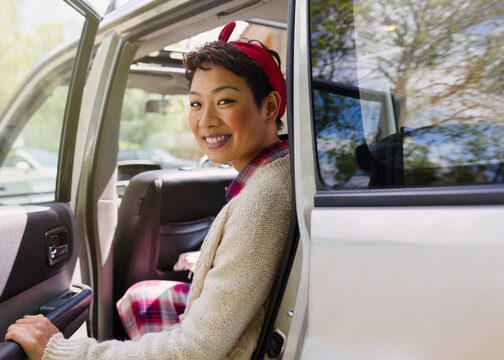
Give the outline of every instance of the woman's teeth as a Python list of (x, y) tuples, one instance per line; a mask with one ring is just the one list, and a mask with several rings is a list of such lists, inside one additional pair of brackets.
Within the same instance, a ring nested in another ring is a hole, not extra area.
[(221, 135), (223, 136), (211, 137), (206, 137), (205, 139), (208, 143), (212, 144), (216, 144), (225, 140), (229, 138), (231, 136), (229, 135)]

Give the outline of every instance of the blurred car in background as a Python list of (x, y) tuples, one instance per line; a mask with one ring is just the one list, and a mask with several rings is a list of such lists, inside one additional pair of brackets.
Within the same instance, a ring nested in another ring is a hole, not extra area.
[(166, 151), (156, 148), (139, 148), (135, 149), (120, 149), (118, 153), (117, 168), (118, 168), (117, 183), (117, 191), (119, 198), (122, 198), (125, 190), (128, 185), (131, 178), (140, 173), (151, 170), (170, 169), (174, 169), (187, 170), (198, 167), (198, 162), (178, 158)]
[(136, 149), (120, 149), (118, 155), (118, 167), (124, 164), (128, 164), (140, 161), (144, 161), (151, 162), (158, 165), (160, 169), (166, 169), (170, 168), (177, 169), (185, 167), (196, 167), (198, 162), (179, 158), (178, 158), (168, 152), (158, 148), (138, 148)]
[(27, 202), (42, 201), (47, 201), (54, 197), (54, 193), (57, 171), (57, 166), (58, 158), (57, 153), (42, 149), (24, 148), (14, 149), (7, 155), (0, 169), (0, 204), (15, 204), (21, 201)]

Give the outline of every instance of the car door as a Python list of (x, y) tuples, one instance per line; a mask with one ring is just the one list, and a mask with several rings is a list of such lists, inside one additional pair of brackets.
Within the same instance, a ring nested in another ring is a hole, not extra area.
[[(72, 187), (72, 167), (74, 159), (74, 145), (83, 89), (100, 17), (85, 1), (65, 1), (30, 3), (23, 1), (7, 1), (2, 4), (2, 56), (0, 60), (3, 83), (0, 103), (0, 247), (4, 255), (0, 267), (0, 334), (3, 338), (9, 325), (22, 316), (43, 313), (68, 337), (86, 320), (92, 296), (90, 288), (84, 285), (72, 285), (79, 244), (75, 231), (73, 205), (69, 203)], [(0, 359), (22, 359), (27, 357), (17, 344), (10, 342), (1, 342), (0, 347)]]
[(504, 281), (501, 268), (504, 251), (502, 219), (504, 214), (502, 85), (497, 74), (504, 68), (495, 55), (502, 52), (503, 6), (501, 2), (381, 1), (311, 1), (296, 1), (292, 79), (293, 133), (295, 141), (295, 176), (296, 200), (302, 248), (302, 271), (284, 358), (321, 359), (494, 359), (503, 357)]

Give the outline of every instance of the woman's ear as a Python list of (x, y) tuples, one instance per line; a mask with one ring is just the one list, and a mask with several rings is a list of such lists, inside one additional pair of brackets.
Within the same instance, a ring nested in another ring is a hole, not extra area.
[(264, 102), (265, 109), (266, 115), (266, 123), (270, 123), (275, 122), (279, 112), (280, 102), (281, 104), (281, 99), (280, 94), (276, 91), (271, 91), (265, 99)]

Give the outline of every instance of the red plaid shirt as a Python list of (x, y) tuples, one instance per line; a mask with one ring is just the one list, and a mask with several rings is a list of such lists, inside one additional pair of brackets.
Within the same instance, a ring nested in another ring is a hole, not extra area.
[(289, 147), (288, 140), (284, 136), (280, 137), (281, 141), (272, 145), (264, 150), (242, 170), (226, 189), (225, 197), (228, 202), (242, 190), (248, 180), (257, 169), (268, 164), (273, 161), (283, 157), (289, 153)]

